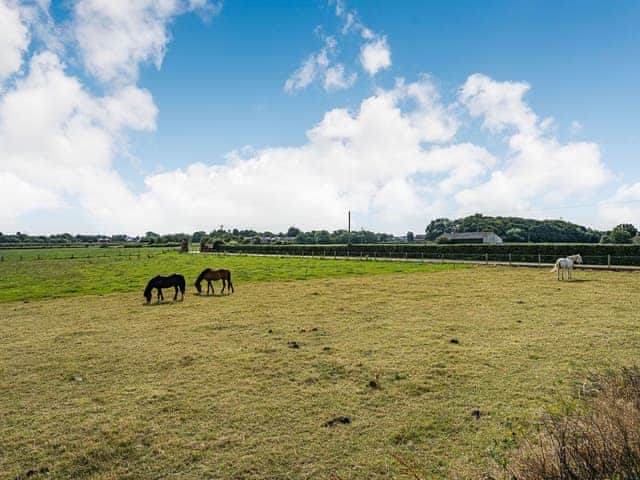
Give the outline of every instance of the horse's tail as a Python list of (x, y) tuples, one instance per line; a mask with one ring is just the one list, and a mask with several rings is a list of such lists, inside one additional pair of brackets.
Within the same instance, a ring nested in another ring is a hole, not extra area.
[(186, 281), (184, 276), (180, 275), (179, 274), (178, 282), (178, 286), (182, 294), (184, 295), (186, 288)]

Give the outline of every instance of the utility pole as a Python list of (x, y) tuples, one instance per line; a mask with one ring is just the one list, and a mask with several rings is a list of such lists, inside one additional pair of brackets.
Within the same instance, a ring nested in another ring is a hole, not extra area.
[(349, 209), (348, 214), (348, 246), (351, 246), (351, 213)]

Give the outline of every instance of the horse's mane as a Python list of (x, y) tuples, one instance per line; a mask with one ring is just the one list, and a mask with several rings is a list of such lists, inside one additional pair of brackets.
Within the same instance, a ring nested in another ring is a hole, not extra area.
[(200, 284), (202, 281), (205, 275), (211, 270), (210, 268), (206, 268), (200, 273), (195, 282), (196, 284)]
[(151, 290), (155, 287), (153, 287), (154, 280), (158, 277), (152, 277), (154, 278), (150, 279), (144, 291), (143, 296), (147, 297), (151, 294)]

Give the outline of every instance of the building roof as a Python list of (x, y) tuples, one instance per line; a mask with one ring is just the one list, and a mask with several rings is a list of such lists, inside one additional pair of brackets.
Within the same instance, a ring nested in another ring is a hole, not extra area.
[(475, 239), (480, 238), (485, 239), (494, 236), (501, 238), (493, 232), (457, 232), (453, 233), (446, 233), (441, 236), (450, 239), (456, 239), (460, 240), (467, 239)]

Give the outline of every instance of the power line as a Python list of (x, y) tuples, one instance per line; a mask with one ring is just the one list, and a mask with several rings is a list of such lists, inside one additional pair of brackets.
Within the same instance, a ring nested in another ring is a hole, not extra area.
[[(640, 199), (638, 200), (616, 201), (609, 201), (601, 202), (590, 204), (570, 205), (551, 207), (546, 207), (527, 209), (516, 209), (510, 211), (522, 213), (547, 211), (560, 210), (571, 209), (590, 208), (608, 205), (616, 205), (635, 204), (640, 203)], [(499, 215), (494, 210), (493, 215)]]

